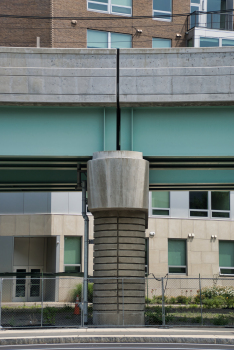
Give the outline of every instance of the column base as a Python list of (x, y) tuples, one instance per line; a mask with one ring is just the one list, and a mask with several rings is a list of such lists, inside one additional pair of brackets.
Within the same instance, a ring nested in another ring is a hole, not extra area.
[(132, 312), (127, 311), (123, 313), (121, 310), (119, 313), (115, 312), (111, 312), (106, 311), (104, 312), (94, 311), (93, 314), (93, 324), (98, 326), (114, 326), (118, 325), (119, 326), (142, 326), (145, 324), (144, 315), (144, 311)]

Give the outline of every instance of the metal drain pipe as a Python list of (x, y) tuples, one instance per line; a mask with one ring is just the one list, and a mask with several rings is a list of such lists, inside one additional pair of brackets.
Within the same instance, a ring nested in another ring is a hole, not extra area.
[(84, 271), (83, 292), (83, 301), (84, 305), (83, 312), (84, 325), (88, 325), (88, 258), (89, 238), (89, 219), (87, 215), (86, 206), (87, 202), (86, 200), (87, 182), (83, 180), (81, 184), (82, 188), (82, 215), (84, 219)]

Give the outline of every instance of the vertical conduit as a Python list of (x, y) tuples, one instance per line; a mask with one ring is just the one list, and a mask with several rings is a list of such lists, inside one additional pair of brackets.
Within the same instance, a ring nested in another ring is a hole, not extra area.
[(116, 94), (117, 110), (116, 119), (117, 123), (116, 128), (117, 133), (116, 140), (116, 150), (119, 151), (120, 149), (120, 136), (121, 118), (121, 114), (119, 102), (119, 48), (117, 49), (116, 64)]

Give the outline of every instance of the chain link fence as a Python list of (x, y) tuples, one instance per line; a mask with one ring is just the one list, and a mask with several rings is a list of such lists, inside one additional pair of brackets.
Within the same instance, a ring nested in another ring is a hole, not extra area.
[(83, 297), (84, 281), (82, 277), (42, 277), (24, 276), (18, 277), (0, 278), (0, 326), (4, 328), (45, 327), (77, 327), (138, 326), (234, 326), (234, 278), (185, 278), (167, 276), (162, 278), (151, 277), (145, 278), (88, 278), (88, 298), (86, 304)]

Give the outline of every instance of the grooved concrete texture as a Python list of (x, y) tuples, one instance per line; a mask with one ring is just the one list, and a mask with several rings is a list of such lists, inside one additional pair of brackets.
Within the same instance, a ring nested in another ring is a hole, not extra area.
[(103, 152), (95, 153), (93, 159), (88, 162), (88, 187), (89, 209), (94, 214), (94, 284), (93, 307), (93, 322), (97, 325), (144, 325), (145, 286), (144, 282), (145, 268), (145, 232), (146, 218), (148, 214), (148, 163), (142, 159), (142, 154), (138, 152), (116, 151), (114, 152)]
[[(65, 103), (82, 106), (92, 105), (109, 106), (116, 106), (116, 49), (60, 49), (12, 48), (0, 47), (0, 103), (9, 103), (32, 104), (36, 103), (45, 104), (52, 103), (56, 104)], [(120, 103), (121, 107), (169, 105), (214, 104), (212, 103), (231, 104), (234, 98), (234, 85), (233, 81), (234, 67), (233, 59), (234, 47), (229, 47), (215, 48), (182, 48), (160, 49), (120, 49)]]

